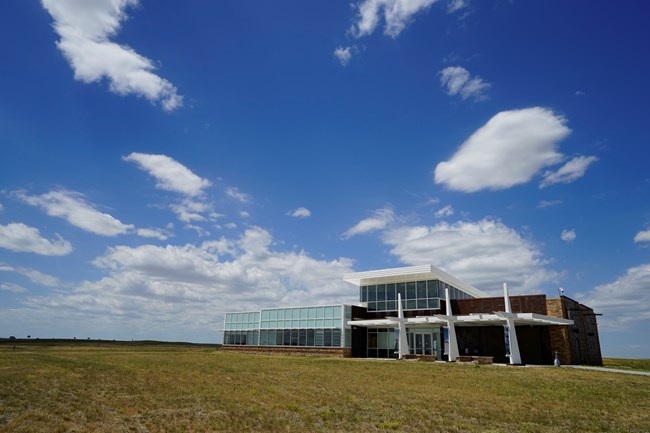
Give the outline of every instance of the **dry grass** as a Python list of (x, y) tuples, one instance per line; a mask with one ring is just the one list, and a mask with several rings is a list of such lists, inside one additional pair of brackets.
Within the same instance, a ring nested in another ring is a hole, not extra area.
[(366, 432), (650, 432), (650, 377), (569, 369), (455, 365), (432, 363), (247, 355), (190, 347), (104, 347), (21, 345), (14, 352), (10, 346), (0, 344), (0, 432), (275, 432), (310, 431), (333, 432), (345, 431)]

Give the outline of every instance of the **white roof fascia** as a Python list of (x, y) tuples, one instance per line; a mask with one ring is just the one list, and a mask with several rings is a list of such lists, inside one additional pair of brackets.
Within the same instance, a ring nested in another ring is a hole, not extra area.
[(488, 296), (486, 293), (472, 286), (461, 281), (442, 270), (432, 265), (420, 265), (416, 266), (401, 267), (345, 274), (343, 277), (344, 281), (360, 286), (365, 285), (405, 282), (438, 279), (478, 298)]
[[(442, 315), (424, 316), (406, 319), (406, 326), (433, 325), (446, 326), (448, 319), (460, 326), (484, 326), (501, 324), (506, 322), (506, 317), (501, 314), (493, 313), (495, 314), (477, 314), (457, 316), (446, 316)], [(544, 326), (557, 325), (564, 326), (574, 324), (573, 320), (531, 313), (511, 313), (515, 323), (519, 325), (537, 325)], [(396, 328), (399, 322), (390, 318), (385, 319), (363, 320), (353, 320), (346, 322), (350, 325), (366, 327), (377, 327)]]

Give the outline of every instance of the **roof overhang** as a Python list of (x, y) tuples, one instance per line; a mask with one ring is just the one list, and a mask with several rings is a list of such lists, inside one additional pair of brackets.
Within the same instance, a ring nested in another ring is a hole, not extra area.
[(366, 285), (381, 284), (437, 279), (458, 288), (471, 295), (477, 297), (487, 297), (488, 295), (482, 291), (472, 286), (461, 281), (440, 269), (432, 265), (420, 265), (397, 268), (392, 268), (345, 274), (343, 278), (345, 281), (360, 286)]
[[(545, 326), (568, 326), (573, 324), (573, 320), (544, 315), (533, 313), (492, 313), (488, 314), (476, 314), (457, 316), (447, 316), (441, 315), (423, 316), (404, 319), (407, 327), (412, 328), (422, 328), (436, 326), (447, 326), (449, 320), (456, 326), (495, 326), (505, 324), (508, 316), (511, 317), (516, 325)], [(348, 325), (372, 328), (398, 328), (398, 321), (387, 319), (357, 320), (348, 321)]]

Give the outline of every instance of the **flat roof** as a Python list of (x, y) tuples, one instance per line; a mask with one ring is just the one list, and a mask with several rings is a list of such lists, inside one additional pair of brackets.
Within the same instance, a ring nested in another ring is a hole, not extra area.
[(478, 298), (487, 297), (486, 293), (472, 286), (461, 281), (442, 270), (430, 264), (428, 265), (423, 265), (394, 268), (344, 274), (344, 281), (360, 286), (367, 285), (406, 282), (422, 280), (431, 280), (436, 279), (442, 281)]

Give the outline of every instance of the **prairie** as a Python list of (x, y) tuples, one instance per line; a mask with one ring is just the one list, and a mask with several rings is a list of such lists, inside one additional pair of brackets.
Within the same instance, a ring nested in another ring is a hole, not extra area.
[[(0, 432), (347, 432), (646, 432), (650, 431), (650, 377), (564, 368), (543, 367), (535, 368), (461, 365), (438, 363), (253, 355), (223, 352), (207, 346), (138, 344), (40, 344), (19, 342), (14, 344), (0, 344)], [(606, 366), (626, 366), (626, 360), (606, 360)], [(644, 363), (633, 363), (631, 368), (644, 369)]]

